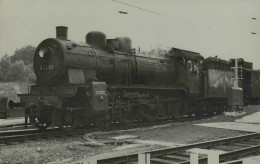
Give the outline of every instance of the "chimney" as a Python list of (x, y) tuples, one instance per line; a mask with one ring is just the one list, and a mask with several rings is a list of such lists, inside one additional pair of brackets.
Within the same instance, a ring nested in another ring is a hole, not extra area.
[(67, 35), (68, 27), (64, 26), (57, 26), (56, 29), (56, 38), (60, 39), (67, 40)]

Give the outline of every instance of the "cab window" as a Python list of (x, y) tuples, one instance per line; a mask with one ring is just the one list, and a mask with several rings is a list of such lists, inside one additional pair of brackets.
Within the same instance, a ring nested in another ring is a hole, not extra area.
[(193, 67), (193, 72), (197, 73), (199, 71), (199, 67), (197, 62), (194, 62)]
[(193, 70), (193, 62), (189, 60), (187, 63), (187, 70), (190, 72), (194, 71)]

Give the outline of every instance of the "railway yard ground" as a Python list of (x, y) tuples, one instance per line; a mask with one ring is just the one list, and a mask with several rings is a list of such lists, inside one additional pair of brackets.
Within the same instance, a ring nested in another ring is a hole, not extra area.
[[(170, 123), (123, 130), (117, 130), (110, 132), (94, 132), (76, 136), (68, 137), (46, 139), (27, 141), (5, 145), (0, 145), (0, 163), (75, 163), (85, 161), (89, 158), (120, 155), (164, 148), (178, 146), (224, 138), (248, 134), (254, 132), (260, 132), (259, 126), (260, 122), (259, 111), (260, 113), (260, 105), (252, 105), (244, 108), (246, 114), (242, 116), (232, 116), (223, 114), (217, 115), (211, 117), (193, 121)], [(23, 120), (17, 116), (17, 118), (11, 118), (4, 120), (0, 120), (0, 124), (3, 124), (11, 120)], [(15, 109), (11, 112), (15, 113)]]

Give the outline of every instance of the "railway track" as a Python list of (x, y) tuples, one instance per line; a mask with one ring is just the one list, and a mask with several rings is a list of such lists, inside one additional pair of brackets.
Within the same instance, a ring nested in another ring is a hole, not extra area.
[[(50, 128), (45, 130), (39, 130), (30, 125), (29, 125), (27, 129), (24, 128), (24, 124), (20, 124), (9, 126), (5, 126), (0, 128), (0, 144), (4, 145), (9, 144), (11, 144), (15, 142), (20, 142), (28, 140), (32, 140), (50, 138), (78, 135), (97, 131), (101, 131), (103, 132), (105, 131), (122, 130), (134, 128), (138, 128), (152, 126), (167, 124), (172, 123), (177, 123), (189, 121), (198, 120), (199, 119), (194, 117), (190, 117), (188, 118), (184, 118), (177, 121), (175, 120), (159, 120), (155, 122), (139, 122), (125, 125), (121, 124), (116, 124), (105, 126), (98, 127), (96, 126), (90, 126), (86, 128), (82, 129), (65, 128), (61, 130), (62, 129), (54, 128), (55, 129)], [(202, 118), (207, 118), (208, 116), (204, 117)]]
[(46, 130), (40, 130), (36, 128), (32, 125), (28, 125), (26, 129), (23, 124), (11, 124), (13, 125), (1, 126), (0, 129), (0, 146), (11, 144), (15, 143), (16, 144), (23, 141), (32, 140), (44, 139), (51, 138), (77, 135), (86, 133), (92, 130), (96, 130), (95, 128), (91, 129), (74, 129), (70, 127), (65, 128), (61, 129), (57, 128), (57, 127), (45, 129)]
[[(151, 163), (158, 163), (163, 164), (172, 163), (189, 164), (189, 155), (186, 151), (190, 149), (195, 148), (214, 150), (220, 150), (224, 151), (219, 157), (221, 162), (231, 159), (235, 159), (239, 157), (243, 157), (248, 155), (260, 153), (260, 133), (255, 133), (247, 135), (211, 141), (193, 144), (171, 148), (167, 148), (143, 153), (150, 154)], [(19, 130), (15, 130), (0, 132), (0, 145), (4, 145), (9, 144), (31, 140), (43, 139), (52, 138), (58, 138), (62, 137), (67, 136), (79, 135), (97, 131), (103, 131), (121, 130), (123, 129), (145, 127), (147, 126), (158, 125), (158, 121), (157, 123), (134, 124), (127, 127), (122, 125), (105, 127), (94, 127), (86, 129), (81, 129), (77, 130), (70, 128), (61, 130), (56, 128), (57, 129), (49, 129), (42, 131), (35, 129)], [(106, 159), (101, 159), (97, 161), (98, 164), (107, 163), (137, 163), (138, 158), (138, 154), (126, 154), (128, 155), (114, 157)], [(200, 163), (207, 163), (207, 156), (200, 156)], [(165, 124), (166, 122), (164, 121), (159, 124)]]
[(68, 129), (64, 130), (56, 129), (47, 129), (43, 131), (42, 130), (34, 129), (29, 129), (27, 130), (13, 130), (2, 132), (0, 134), (0, 141), (1, 145), (12, 144), (12, 143), (21, 142), (29, 140), (45, 139), (50, 138), (61, 137), (66, 136), (70, 136), (84, 133), (84, 130), (74, 130)]
[(13, 125), (9, 125), (0, 127), (0, 133), (5, 131), (20, 130), (33, 129), (37, 129), (32, 125), (28, 125), (26, 129), (24, 124), (15, 124)]
[[(144, 154), (150, 154), (150, 163), (155, 164), (190, 164), (190, 154), (186, 151), (195, 148), (210, 150), (219, 150), (223, 152), (219, 156), (220, 162), (226, 162), (230, 160), (240, 159), (247, 156), (256, 154), (256, 155), (260, 154), (260, 133), (254, 133), (252, 134), (235, 137), (211, 141), (198, 143), (182, 146), (172, 148), (168, 148), (157, 150), (146, 152), (141, 153)], [(118, 164), (122, 163), (123, 164), (127, 163), (128, 164), (133, 164), (137, 163), (138, 159), (138, 153), (128, 154), (126, 155), (96, 160), (97, 164), (113, 163)], [(207, 163), (207, 156), (203, 155), (199, 155), (199, 163)]]
[[(158, 124), (152, 123), (146, 123), (144, 124), (132, 124), (127, 126), (123, 125), (119, 125), (103, 127), (95, 127), (95, 126), (82, 129), (65, 128), (63, 129), (56, 128), (52, 129), (52, 128), (44, 130), (32, 129), (25, 129), (13, 130), (1, 131), (0, 134), (0, 144), (2, 145), (13, 144), (11, 143), (21, 142), (29, 140), (45, 139), (50, 138), (78, 135), (84, 134), (92, 132), (103, 131), (101, 132), (109, 131), (127, 129), (133, 128), (137, 128), (155, 125), (159, 125)], [(163, 124), (170, 123), (168, 120), (167, 122), (163, 121), (165, 122), (160, 122), (160, 124)]]

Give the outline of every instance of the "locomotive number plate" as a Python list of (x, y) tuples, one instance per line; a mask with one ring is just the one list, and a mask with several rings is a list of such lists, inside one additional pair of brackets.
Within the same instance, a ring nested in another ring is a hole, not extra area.
[(40, 70), (45, 71), (49, 71), (54, 69), (54, 65), (41, 65), (40, 68)]

